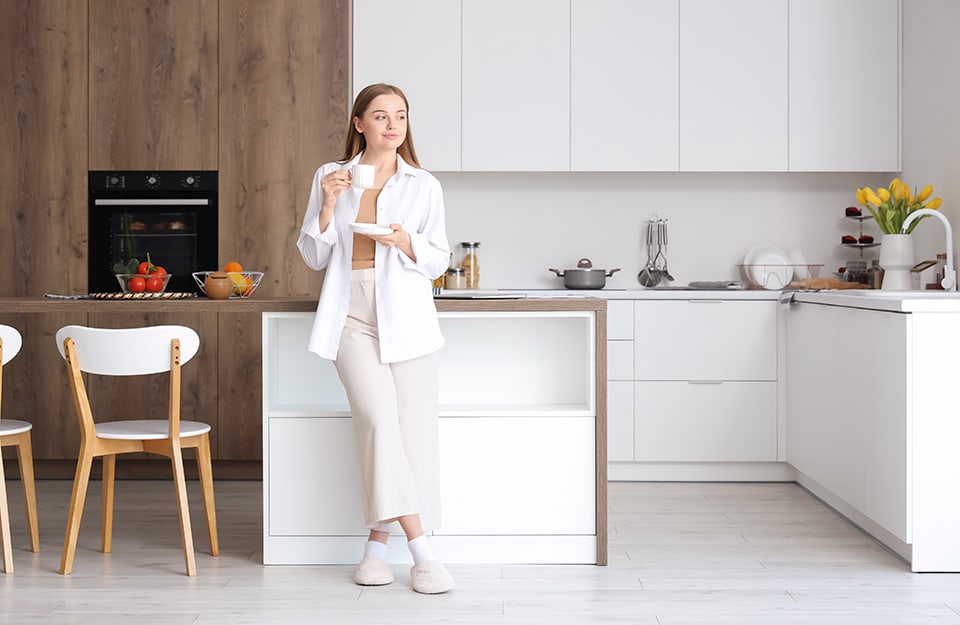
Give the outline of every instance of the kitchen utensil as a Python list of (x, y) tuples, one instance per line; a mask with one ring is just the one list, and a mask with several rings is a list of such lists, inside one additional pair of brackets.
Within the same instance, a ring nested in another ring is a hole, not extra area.
[(658, 232), (660, 235), (661, 242), (659, 246), (659, 253), (662, 259), (662, 265), (659, 269), (663, 277), (672, 283), (675, 279), (669, 272), (667, 265), (666, 248), (668, 243), (667, 236), (666, 220), (661, 220), (658, 224)]
[(552, 271), (559, 277), (564, 278), (564, 287), (570, 289), (601, 289), (605, 286), (606, 278), (612, 276), (615, 272), (620, 271), (620, 268), (615, 268), (610, 270), (606, 270), (593, 268), (592, 263), (589, 258), (582, 258), (577, 262), (577, 268), (561, 270), (549, 267), (548, 271)]
[(638, 274), (638, 280), (643, 287), (653, 287), (661, 283), (662, 277), (655, 265), (655, 260), (656, 254), (654, 246), (654, 221), (652, 219), (646, 223), (645, 234), (647, 254), (647, 260), (645, 265)]

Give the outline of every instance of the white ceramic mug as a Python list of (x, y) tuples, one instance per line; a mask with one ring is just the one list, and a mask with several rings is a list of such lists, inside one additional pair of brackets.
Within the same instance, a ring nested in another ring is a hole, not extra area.
[(352, 187), (364, 189), (370, 188), (374, 185), (375, 177), (375, 166), (368, 164), (355, 164), (351, 169)]

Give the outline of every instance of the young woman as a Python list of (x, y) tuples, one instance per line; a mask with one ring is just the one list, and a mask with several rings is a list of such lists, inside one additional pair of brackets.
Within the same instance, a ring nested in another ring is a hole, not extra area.
[[(399, 523), (415, 563), (410, 572), (413, 589), (424, 594), (445, 593), (455, 585), (443, 564), (435, 558), (423, 528), (439, 523), (438, 430), (438, 351), (443, 344), (432, 294), (432, 280), (446, 271), (450, 252), (446, 235), (442, 189), (437, 179), (419, 166), (408, 122), (408, 101), (399, 88), (378, 83), (365, 88), (356, 96), (342, 159), (322, 166), (316, 172), (297, 247), (309, 268), (326, 270), (308, 348), (322, 357), (333, 360), (347, 395), (355, 431), (368, 540), (354, 579), (360, 585), (389, 585), (395, 576), (385, 561), (388, 532)], [(375, 167), (374, 186), (364, 189), (352, 186), (351, 168), (359, 163)], [(359, 234), (350, 227), (356, 222), (388, 226), (383, 234)]]

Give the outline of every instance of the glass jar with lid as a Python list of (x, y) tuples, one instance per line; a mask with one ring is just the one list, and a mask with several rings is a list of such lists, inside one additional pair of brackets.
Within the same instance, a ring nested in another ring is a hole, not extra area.
[(464, 271), (466, 282), (466, 288), (471, 289), (478, 289), (480, 280), (480, 270), (478, 258), (478, 252), (479, 242), (461, 242), (461, 266)]
[(450, 267), (447, 271), (444, 277), (444, 288), (453, 290), (456, 289), (463, 289), (467, 288), (467, 284), (465, 272), (463, 267)]

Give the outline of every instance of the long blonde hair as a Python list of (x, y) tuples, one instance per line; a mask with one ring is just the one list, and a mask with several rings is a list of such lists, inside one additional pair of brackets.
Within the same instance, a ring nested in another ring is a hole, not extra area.
[(421, 167), (415, 151), (409, 117), (409, 104), (405, 95), (398, 87), (383, 83), (376, 83), (366, 87), (356, 96), (352, 110), (342, 158), (343, 162), (349, 161), (366, 148), (366, 141), (364, 135), (357, 131), (354, 120), (363, 116), (375, 98), (381, 95), (396, 95), (402, 98), (408, 114), (407, 128), (404, 142), (399, 146), (397, 151), (404, 161), (417, 167)]

